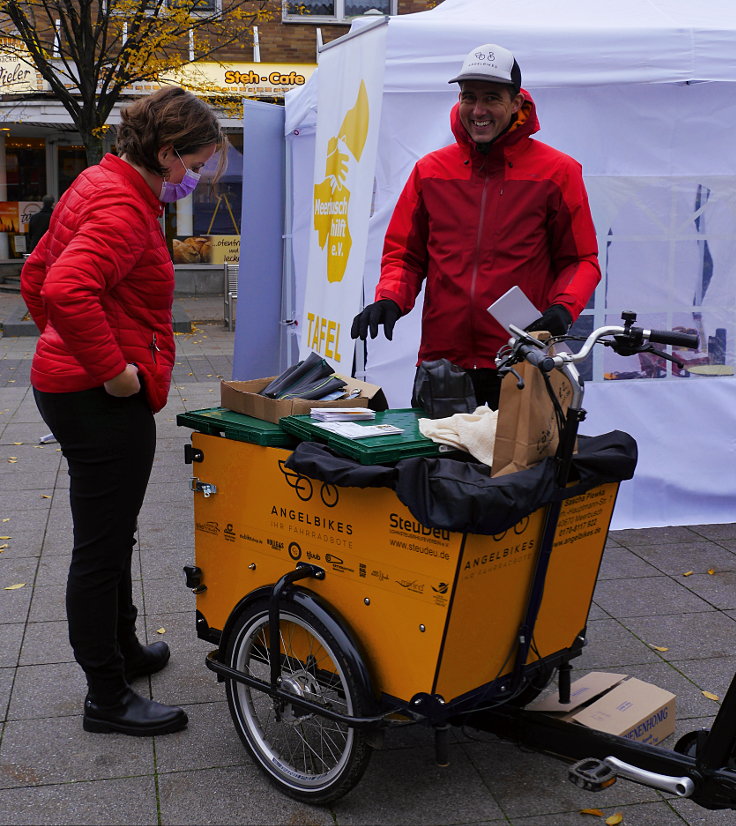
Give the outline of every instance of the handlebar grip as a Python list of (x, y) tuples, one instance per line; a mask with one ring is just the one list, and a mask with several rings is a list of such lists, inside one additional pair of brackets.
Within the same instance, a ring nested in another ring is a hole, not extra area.
[(696, 349), (699, 344), (699, 335), (676, 331), (649, 330), (647, 337), (650, 342), (666, 345), (671, 345), (680, 348)]
[(519, 349), (519, 353), (523, 356), (525, 360), (534, 366), (538, 367), (543, 372), (550, 372), (554, 369), (555, 365), (553, 358), (549, 356), (543, 351), (535, 347), (526, 345), (522, 345)]

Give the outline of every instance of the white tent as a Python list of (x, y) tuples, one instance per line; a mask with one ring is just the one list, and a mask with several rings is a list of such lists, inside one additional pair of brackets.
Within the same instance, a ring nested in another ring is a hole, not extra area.
[[(365, 303), (372, 301), (385, 229), (397, 196), (417, 157), (452, 141), (448, 116), (458, 89), (447, 84), (472, 46), (492, 41), (512, 49), (521, 67), (524, 87), (535, 97), (542, 129), (536, 137), (574, 156), (582, 163), (598, 233), (603, 280), (587, 313), (590, 325), (617, 323), (622, 310), (636, 309), (643, 326), (696, 328), (703, 343), (690, 376), (599, 353), (586, 387), (585, 406), (589, 415), (582, 432), (596, 433), (618, 428), (633, 434), (639, 443), (640, 461), (636, 479), (622, 486), (614, 519), (615, 528), (734, 522), (736, 510), (736, 378), (728, 375), (736, 360), (736, 140), (736, 4), (731, 0), (694, 4), (689, 0), (622, 0), (609, 4), (578, 0), (446, 0), (431, 11), (388, 18), (373, 209), (369, 225), (364, 282)], [(286, 127), (292, 202), (293, 313), (300, 319), (312, 218), (311, 208), (320, 70), (305, 87), (286, 96)], [(365, 375), (383, 386), (393, 407), (408, 405), (418, 339), (419, 311), (398, 322), (392, 343), (380, 337), (369, 344)], [(360, 20), (340, 47), (349, 51), (369, 26)], [(639, 376), (630, 380), (604, 380), (628, 372)], [(696, 374), (710, 371), (726, 374), (708, 377)]]

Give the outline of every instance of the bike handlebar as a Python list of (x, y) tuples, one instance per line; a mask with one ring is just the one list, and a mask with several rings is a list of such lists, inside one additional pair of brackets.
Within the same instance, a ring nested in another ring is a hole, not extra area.
[(625, 326), (604, 326), (592, 331), (577, 353), (560, 353), (553, 356), (548, 354), (542, 345), (530, 337), (528, 333), (511, 325), (513, 337), (509, 343), (511, 352), (497, 358), (497, 365), (510, 364), (524, 360), (546, 372), (568, 365), (580, 363), (586, 359), (596, 342), (602, 339), (617, 352), (627, 355), (645, 351), (649, 344), (670, 345), (674, 347), (694, 349), (699, 346), (699, 336), (690, 333), (672, 330), (651, 330), (633, 326), (632, 322), (635, 318), (635, 314), (629, 312), (622, 315), (626, 322)]
[(699, 339), (698, 335), (689, 333), (671, 330), (667, 331), (659, 330), (644, 330), (644, 335), (650, 342), (665, 345), (670, 345), (680, 348), (696, 349), (699, 344)]
[(528, 362), (534, 366), (538, 367), (543, 372), (551, 372), (556, 366), (554, 358), (548, 355), (543, 351), (534, 346), (521, 344), (518, 349), (518, 353)]

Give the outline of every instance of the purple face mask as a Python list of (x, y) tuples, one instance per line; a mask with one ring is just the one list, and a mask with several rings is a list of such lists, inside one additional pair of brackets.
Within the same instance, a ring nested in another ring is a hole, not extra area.
[[(185, 167), (186, 170), (181, 182), (175, 184), (168, 181), (163, 181), (159, 196), (159, 200), (164, 203), (171, 203), (188, 196), (194, 191), (200, 179), (201, 175)], [(177, 151), (177, 156), (183, 165), (183, 162)]]

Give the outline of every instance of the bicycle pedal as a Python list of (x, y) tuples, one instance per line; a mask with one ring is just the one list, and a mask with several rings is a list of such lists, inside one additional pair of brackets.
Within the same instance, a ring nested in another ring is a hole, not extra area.
[(613, 785), (616, 781), (616, 775), (612, 767), (602, 760), (595, 758), (585, 758), (572, 765), (568, 771), (568, 779), (577, 786), (587, 791), (600, 791)]

